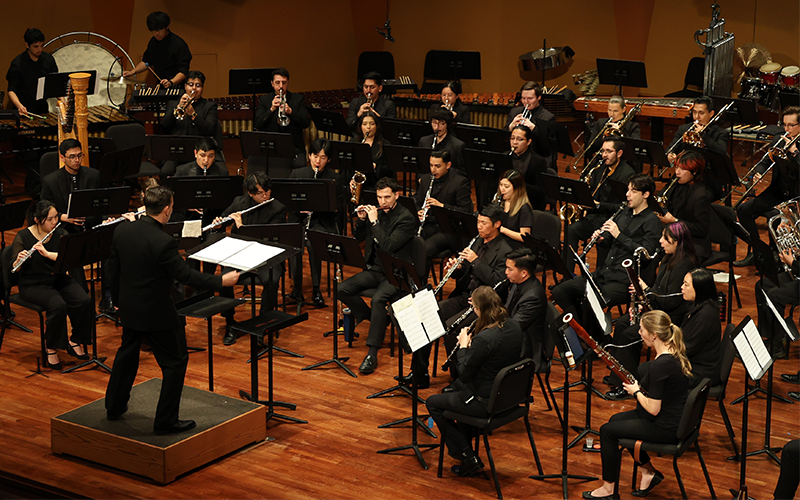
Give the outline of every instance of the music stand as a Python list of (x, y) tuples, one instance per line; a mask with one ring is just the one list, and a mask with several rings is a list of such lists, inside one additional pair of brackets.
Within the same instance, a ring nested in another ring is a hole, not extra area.
[(778, 97), (780, 103), (781, 109), (791, 106), (800, 106), (800, 93), (793, 91), (783, 91), (783, 90), (779, 92)]
[(177, 136), (155, 135), (146, 135), (146, 143), (147, 157), (152, 160), (163, 162), (171, 160), (180, 165), (191, 162), (195, 160), (194, 149), (198, 140), (202, 138), (201, 136)]
[(103, 156), (117, 150), (117, 147), (113, 138), (107, 137), (89, 137), (89, 141), (88, 150), (90, 167), (95, 168), (99, 166)]
[(707, 181), (717, 181), (724, 185), (736, 186), (741, 184), (737, 173), (730, 156), (714, 152), (704, 148), (700, 148), (686, 144), (684, 149), (700, 153), (706, 159), (707, 171), (711, 174), (707, 176)]
[(79, 73), (86, 73), (90, 74), (87, 90), (87, 95), (95, 95), (97, 88), (97, 70), (78, 70), (73, 71), (48, 74), (38, 78), (37, 82), (36, 97), (37, 100), (43, 99), (63, 97), (67, 96), (66, 91), (71, 81), (70, 74)]
[(656, 177), (660, 177), (662, 167), (666, 169), (671, 166), (662, 143), (660, 142), (637, 139), (630, 137), (623, 137), (625, 155), (626, 159), (630, 153), (641, 165), (647, 164), (651, 165), (650, 174), (652, 176), (654, 168), (658, 167)]
[[(567, 483), (568, 479), (578, 479), (586, 481), (594, 481), (598, 478), (589, 476), (569, 474), (568, 469), (567, 454), (569, 447), (568, 443), (569, 421), (569, 392), (568, 387), (570, 387), (569, 376), (570, 371), (575, 370), (579, 365), (583, 365), (585, 361), (591, 363), (591, 359), (587, 361), (588, 351), (583, 345), (577, 335), (568, 322), (574, 316), (573, 312), (569, 311), (557, 317), (549, 326), (550, 333), (554, 338), (556, 347), (565, 370), (565, 375), (563, 401), (562, 442), (562, 469), (560, 474), (550, 474), (532, 475), (528, 478), (539, 480), (558, 478), (562, 479), (563, 500), (568, 500), (568, 488)], [(573, 356), (567, 357), (566, 352), (571, 352)], [(574, 360), (573, 364), (569, 363), (570, 358)], [(576, 358), (575, 352), (579, 353)]]
[(500, 175), (508, 170), (513, 168), (512, 158), (510, 154), (505, 153), (467, 148), (464, 148), (464, 156), (468, 177), (476, 182), (476, 195), (480, 208), (487, 203), (491, 198), (496, 189)]
[(295, 155), (294, 143), (291, 134), (287, 133), (264, 132), (258, 131), (241, 131), (240, 138), (242, 150), (242, 157), (249, 159), (254, 156), (266, 157), (265, 169), (268, 174), (269, 171), (269, 162), (270, 158), (284, 159), (291, 160)]
[(327, 167), (340, 171), (343, 179), (349, 178), (351, 173), (358, 171), (366, 174), (373, 171), (371, 150), (369, 145), (365, 143), (356, 143), (337, 141), (331, 141), (333, 152), (330, 165)]
[(614, 85), (614, 92), (619, 86), (619, 96), (623, 95), (622, 86), (644, 88), (648, 87), (646, 76), (646, 71), (644, 62), (640, 61), (618, 60), (597, 58), (596, 61), (600, 84), (605, 85)]
[(481, 60), (479, 51), (430, 50), (426, 53), (424, 68), (424, 79), (442, 80), (481, 79)]
[(383, 128), (383, 137), (389, 140), (395, 146), (402, 146), (417, 147), (421, 138), (432, 133), (430, 123), (416, 120), (408, 120), (393, 118), (382, 118), (381, 121)]
[(90, 265), (90, 293), (93, 316), (91, 324), (92, 342), (92, 355), (90, 359), (71, 368), (63, 370), (62, 373), (68, 373), (87, 366), (98, 366), (110, 373), (112, 369), (104, 364), (106, 357), (99, 358), (97, 354), (97, 336), (96, 321), (94, 317), (95, 297), (95, 263), (107, 260), (111, 252), (112, 237), (117, 225), (112, 225), (62, 236), (59, 245), (58, 256), (54, 264), (54, 274), (65, 273), (69, 270), (78, 268), (82, 269), (86, 265)]
[[(359, 243), (355, 238), (312, 230), (307, 232), (308, 239), (316, 255), (320, 260), (332, 263), (336, 266), (346, 266), (364, 269), (366, 265)], [(333, 334), (333, 358), (303, 368), (302, 370), (308, 370), (334, 363), (354, 378), (358, 377), (344, 364), (350, 357), (340, 358), (338, 354), (338, 334)], [(333, 332), (337, 332), (338, 326), (338, 286), (334, 287)]]
[(100, 174), (100, 184), (103, 186), (122, 183), (126, 177), (137, 172), (140, 168), (141, 163), (144, 150), (144, 145), (134, 146), (135, 147), (119, 150), (104, 154), (101, 159), (99, 168)]
[(548, 267), (554, 272), (562, 275), (562, 281), (565, 279), (572, 279), (572, 275), (569, 271), (561, 258), (557, 249), (550, 245), (548, 241), (540, 236), (528, 233), (523, 235), (523, 244), (534, 252), (535, 254), (543, 257), (545, 261), (543, 268), (543, 285), (546, 290), (546, 271)]
[(130, 200), (133, 190), (131, 186), (122, 186), (93, 189), (79, 190), (73, 192), (69, 195), (67, 213), (67, 218), (86, 218), (86, 227), (94, 226), (90, 219), (101, 220), (103, 216), (111, 214), (121, 214), (127, 212), (130, 204)]
[[(6, 230), (21, 228), (25, 224), (26, 213), (32, 202), (29, 200), (25, 200), (7, 204), (0, 205), (0, 249), (4, 249), (6, 246), (4, 235)], [(32, 333), (32, 330), (9, 318), (0, 319), (0, 324), (7, 322), (9, 324), (29, 333)]]
[(404, 194), (408, 195), (408, 183), (409, 173), (416, 175), (426, 174), (430, 172), (430, 149), (413, 146), (406, 146), (384, 145), (384, 153), (388, 167), (392, 173), (402, 172), (403, 176)]
[[(541, 177), (547, 196), (551, 199), (562, 202), (562, 204), (575, 204), (588, 209), (596, 208), (596, 204), (589, 187), (586, 183), (580, 180), (561, 177), (555, 175), (543, 173)], [(569, 219), (564, 217), (564, 241), (568, 241)], [(568, 254), (566, 244), (562, 249), (562, 258), (566, 258)]]
[(254, 121), (258, 105), (258, 101), (257, 94), (262, 94), (274, 91), (271, 85), (272, 77), (272, 71), (276, 68), (250, 68), (246, 69), (229, 69), (229, 95), (252, 95), (253, 101), (253, 119)]
[(466, 151), (470, 149), (500, 153), (509, 149), (509, 144), (510, 132), (505, 129), (500, 129), (471, 124), (467, 124), (459, 123), (455, 131), (457, 137), (465, 143), (465, 161), (466, 159)]
[(169, 222), (166, 224), (162, 225), (162, 230), (176, 240), (178, 246), (178, 250), (188, 250), (194, 248), (202, 242), (200, 237), (183, 237), (182, 233), (184, 225), (183, 221), (179, 222)]
[(433, 216), (442, 230), (447, 234), (457, 237), (461, 241), (465, 241), (473, 238), (478, 235), (477, 228), (477, 216), (471, 213), (468, 213), (443, 207), (431, 206), (428, 213)]
[(192, 176), (188, 177), (168, 177), (163, 184), (172, 189), (175, 210), (194, 209), (223, 209), (228, 207), (232, 199), (242, 193), (243, 178), (239, 176)]
[(352, 130), (347, 124), (345, 118), (341, 112), (335, 111), (324, 110), (320, 108), (308, 107), (309, 114), (317, 129), (326, 134), (326, 138), (330, 139), (333, 133), (341, 136), (348, 137), (352, 135)]

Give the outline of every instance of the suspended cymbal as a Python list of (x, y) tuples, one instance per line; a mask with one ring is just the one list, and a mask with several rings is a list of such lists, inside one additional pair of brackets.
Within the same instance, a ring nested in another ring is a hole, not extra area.
[(101, 77), (101, 81), (108, 81), (116, 83), (122, 85), (129, 85), (142, 84), (146, 82), (132, 77), (123, 77)]

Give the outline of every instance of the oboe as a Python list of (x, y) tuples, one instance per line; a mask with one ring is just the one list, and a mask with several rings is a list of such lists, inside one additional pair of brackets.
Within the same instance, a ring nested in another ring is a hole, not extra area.
[[(227, 216), (202, 228), (202, 233), (213, 228), (218, 227), (229, 222), (233, 220), (231, 216)], [(267, 204), (272, 202), (275, 198), (272, 198), (247, 209), (241, 211), (240, 214), (243, 215), (249, 212)]]
[[(437, 286), (433, 291), (434, 295), (438, 294), (439, 292), (447, 282), (458, 267), (458, 266), (462, 264), (464, 259), (460, 255), (449, 269)], [(477, 235), (469, 242), (466, 248), (471, 248), (475, 242), (481, 236)]]
[(431, 196), (432, 190), (436, 177), (431, 174), (431, 180), (423, 202), (423, 212), (420, 220), (420, 224), (417, 232), (417, 236), (421, 236), (423, 230), (423, 226), (427, 218), (429, 207), (427, 203)]
[[(28, 250), (25, 256), (19, 260), (17, 264), (13, 266), (11, 273), (18, 271), (19, 269), (34, 253), (33, 247)], [(52, 235), (60, 225), (60, 221), (50, 232), (45, 235), (42, 239), (38, 240), (37, 244), (46, 242)]]

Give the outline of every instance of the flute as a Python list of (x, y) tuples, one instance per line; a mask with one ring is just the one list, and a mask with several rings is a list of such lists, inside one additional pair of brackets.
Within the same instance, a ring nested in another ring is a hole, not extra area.
[[(227, 216), (202, 228), (202, 232), (206, 232), (206, 231), (211, 229), (222, 225), (233, 220), (231, 216)], [(273, 201), (275, 199), (272, 198), (247, 209), (241, 211), (240, 214), (243, 215), (250, 211), (254, 210)]]
[[(93, 227), (92, 229), (94, 229), (111, 225), (116, 224), (125, 220), (126, 220), (126, 217), (122, 216), (115, 219), (108, 221), (104, 222)], [(147, 208), (143, 206), (137, 210), (134, 214), (134, 218), (137, 218), (144, 214)]]
[[(18, 263), (14, 265), (11, 271), (12, 273), (17, 272), (22, 265), (34, 254), (33, 247), (27, 251), (26, 255), (20, 259)], [(61, 222), (58, 222), (54, 228), (41, 239), (36, 243), (43, 243), (49, 239), (59, 226), (60, 226)]]

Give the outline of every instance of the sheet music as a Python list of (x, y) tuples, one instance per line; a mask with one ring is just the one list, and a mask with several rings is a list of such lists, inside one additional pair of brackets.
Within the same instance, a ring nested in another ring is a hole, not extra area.
[(224, 238), (189, 257), (197, 260), (215, 263), (219, 264), (227, 258), (243, 248), (251, 242), (232, 238)]
[(606, 315), (600, 302), (599, 298), (588, 280), (586, 282), (586, 294), (593, 312), (598, 322), (601, 327), (602, 331), (606, 333), (610, 331), (610, 326), (607, 321)]
[(415, 295), (415, 303), (426, 332), (430, 342), (434, 341), (446, 333), (443, 323), (438, 313), (439, 308), (435, 296), (431, 290), (427, 288)]
[(751, 379), (756, 380), (760, 379), (771, 364), (772, 359), (767, 351), (759, 332), (752, 319), (748, 317), (747, 322), (741, 329), (740, 333), (733, 338), (734, 345), (739, 353)]
[(202, 220), (193, 220), (191, 221), (184, 221), (182, 229), (181, 237), (186, 238), (197, 238), (201, 237), (202, 233)]
[(757, 377), (762, 369), (759, 365), (754, 353), (750, 347), (744, 334), (741, 334), (732, 339), (739, 353), (751, 379), (757, 380)]
[(745, 325), (744, 332), (750, 345), (754, 352), (759, 364), (762, 369), (768, 366), (772, 359), (761, 337), (760, 333), (752, 320)]
[(395, 302), (391, 304), (392, 311), (395, 318), (409, 345), (414, 352), (430, 343), (430, 341), (423, 327), (419, 313), (415, 305), (413, 296), (409, 294)]
[(226, 259), (223, 264), (243, 271), (249, 271), (254, 269), (261, 265), (268, 260), (278, 255), (283, 251), (281, 248), (255, 242), (251, 242), (248, 246)]
[(772, 302), (769, 298), (766, 292), (762, 288), (761, 290), (768, 305), (774, 316), (782, 327), (790, 339), (793, 341), (797, 340), (797, 336), (794, 331), (790, 329), (785, 320), (782, 314), (776, 308)]

